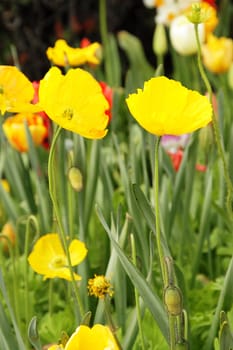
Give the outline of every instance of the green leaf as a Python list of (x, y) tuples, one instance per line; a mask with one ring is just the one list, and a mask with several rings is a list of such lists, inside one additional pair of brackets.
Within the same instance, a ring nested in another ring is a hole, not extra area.
[(145, 55), (141, 41), (135, 36), (126, 31), (120, 31), (118, 34), (118, 41), (120, 46), (125, 52), (129, 60), (130, 66), (129, 70), (127, 74), (125, 87), (126, 95), (137, 89), (142, 87), (145, 81), (149, 79), (154, 76), (155, 72), (153, 68), (148, 62)]
[(219, 336), (220, 350), (232, 350), (233, 348), (233, 337), (229, 324), (229, 322), (226, 315), (224, 311), (222, 311), (220, 315), (220, 327)]
[(39, 336), (38, 334), (37, 325), (37, 321), (36, 317), (33, 317), (30, 322), (29, 324), (28, 331), (28, 336), (31, 343), (35, 348), (35, 350), (42, 350), (42, 349)]
[(117, 253), (119, 259), (124, 269), (128, 275), (131, 281), (137, 289), (143, 300), (146, 306), (149, 310), (153, 316), (157, 323), (161, 331), (167, 342), (169, 342), (169, 337), (167, 315), (161, 301), (157, 295), (152, 289), (145, 278), (141, 273), (128, 258), (120, 247), (118, 243), (115, 239), (114, 234), (110, 229), (105, 220), (99, 208), (97, 206), (97, 214), (110, 239), (113, 246)]
[(215, 313), (212, 322), (211, 326), (205, 346), (204, 345), (205, 350), (211, 350), (213, 345), (214, 338), (215, 338), (219, 320), (219, 315), (222, 309), (227, 310), (232, 306), (233, 300), (233, 256), (229, 264), (228, 269), (226, 273), (222, 289), (219, 298)]
[[(152, 208), (149, 202), (140, 188), (137, 184), (132, 184), (132, 193), (134, 196), (138, 207), (146, 220), (147, 223), (154, 234), (156, 234), (155, 227), (155, 216)], [(166, 243), (164, 237), (162, 237), (162, 242), (164, 251), (166, 255), (170, 256), (169, 247), (168, 249), (167, 241)]]
[(12, 323), (17, 343), (18, 344), (17, 349), (21, 350), (25, 350), (26, 348), (21, 335), (16, 321), (15, 316), (10, 303), (7, 292), (6, 287), (4, 282), (3, 277), (1, 270), (0, 271), (0, 290), (2, 294), (10, 315), (10, 320)]

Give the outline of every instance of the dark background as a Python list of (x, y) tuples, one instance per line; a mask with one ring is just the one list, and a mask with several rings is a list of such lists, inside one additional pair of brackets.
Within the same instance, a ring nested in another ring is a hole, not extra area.
[[(7, 0), (0, 0), (0, 11), (1, 15), (0, 28), (0, 64), (15, 64), (14, 57), (18, 60), (22, 71), (32, 80), (40, 80), (51, 65), (45, 54), (47, 48), (54, 45), (55, 40), (59, 38), (65, 38), (70, 46), (78, 46), (80, 41), (83, 37), (87, 37), (92, 41), (101, 41), (99, 29), (99, 0)], [(121, 30), (126, 30), (140, 38), (148, 60), (154, 60), (154, 57), (151, 46), (153, 33), (155, 24), (154, 20), (155, 10), (146, 8), (143, 4), (142, 0), (106, 0), (107, 6), (107, 16), (108, 30), (114, 34)]]

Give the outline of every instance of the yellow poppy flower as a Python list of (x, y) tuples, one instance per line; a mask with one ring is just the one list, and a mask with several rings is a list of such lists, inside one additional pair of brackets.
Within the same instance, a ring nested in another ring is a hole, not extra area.
[(26, 122), (28, 126), (30, 132), (35, 145), (41, 145), (48, 133), (47, 129), (43, 122), (43, 118), (38, 114), (26, 113), (21, 113), (14, 116), (10, 117), (6, 119), (2, 126), (5, 134), (10, 144), (16, 149), (21, 152), (25, 152), (28, 151), (28, 144), (26, 132), (24, 122)]
[(210, 71), (214, 73), (223, 73), (228, 71), (233, 60), (233, 40), (229, 38), (223, 37), (218, 38), (212, 34), (210, 34), (207, 39), (207, 43), (202, 46), (202, 52), (203, 62), (206, 68)]
[[(36, 243), (31, 253), (28, 258), (29, 263), (34, 271), (40, 274), (44, 275), (44, 280), (48, 278), (62, 278), (70, 281), (71, 279), (70, 271), (68, 267), (68, 261), (58, 235), (57, 233), (50, 233), (41, 237)], [(84, 243), (76, 239), (71, 241), (69, 246), (69, 250), (71, 261), (71, 265), (74, 266), (79, 264), (83, 261), (87, 254), (87, 250)], [(81, 278), (78, 274), (74, 273), (75, 280), (81, 280)]]
[(74, 69), (70, 69), (66, 75), (62, 75), (61, 71), (56, 67), (52, 67), (40, 82), (39, 95), (39, 100), (43, 109), (52, 120), (65, 129), (75, 132), (87, 138), (94, 139), (103, 138), (107, 132), (106, 128), (109, 120), (105, 112), (109, 107), (108, 103), (102, 92), (100, 84), (93, 78), (91, 74), (79, 68)]
[(73, 66), (79, 66), (87, 63), (90, 64), (96, 65), (100, 64), (100, 56), (101, 46), (99, 43), (95, 42), (83, 48), (74, 48), (69, 46), (65, 40), (60, 39), (55, 42), (55, 47), (49, 47), (46, 52), (48, 59), (54, 64), (59, 66), (63, 66), (63, 67), (68, 65)]
[(146, 82), (145, 82), (143, 90), (138, 88), (137, 93), (130, 94), (126, 100), (129, 110), (133, 116), (144, 129), (153, 134), (160, 136), (168, 134), (171, 135), (179, 135), (192, 132), (207, 125), (211, 121), (212, 113), (212, 108), (206, 96), (202, 96), (198, 92), (190, 90), (180, 84), (182, 83), (163, 77), (155, 77)]
[(70, 338), (65, 346), (65, 350), (107, 350), (105, 349), (112, 350), (119, 350), (118, 346), (113, 335), (108, 327), (100, 324), (97, 324), (90, 328), (84, 325), (79, 326)]
[(6, 112), (37, 112), (41, 110), (37, 105), (29, 103), (33, 100), (34, 94), (34, 89), (32, 84), (25, 75), (21, 72), (14, 66), (7, 66), (1, 65), (0, 68), (0, 113), (3, 114)]

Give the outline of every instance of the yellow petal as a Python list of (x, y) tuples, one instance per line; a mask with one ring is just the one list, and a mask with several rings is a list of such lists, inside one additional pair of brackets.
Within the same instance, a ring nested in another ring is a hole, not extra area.
[(27, 77), (14, 66), (6, 66), (2, 65), (0, 68), (0, 111), (3, 115), (6, 111), (13, 112), (37, 112), (41, 110), (39, 107), (30, 103), (32, 101), (34, 94), (34, 89), (31, 82), (29, 81)]
[(97, 324), (90, 328), (88, 326), (82, 325), (77, 328), (76, 332), (74, 333), (68, 341), (65, 347), (65, 350), (94, 350), (92, 349), (98, 350), (102, 350), (106, 349), (111, 350), (119, 350), (115, 340), (109, 328), (100, 324)]
[[(37, 241), (31, 253), (28, 258), (29, 263), (34, 271), (40, 274), (44, 275), (44, 279), (51, 278), (62, 278), (67, 280), (71, 280), (71, 276), (70, 271), (68, 267), (68, 261), (57, 233), (51, 233), (43, 236)], [(87, 251), (83, 243), (76, 240), (71, 242), (69, 249), (70, 253), (71, 263), (73, 266), (78, 264), (85, 258)], [(74, 273), (75, 280), (80, 280), (82, 277)]]
[(104, 137), (107, 132), (106, 127), (108, 123), (108, 118), (105, 112), (109, 107), (108, 103), (102, 92), (100, 85), (89, 73), (81, 69), (70, 69), (66, 75), (62, 75), (59, 69), (55, 67), (52, 67), (40, 83), (39, 96), (40, 103), (43, 109), (52, 120), (65, 129), (75, 132), (87, 138), (96, 139)]
[(80, 264), (85, 258), (87, 254), (87, 250), (85, 244), (82, 242), (76, 239), (75, 239), (70, 243), (69, 250), (71, 258), (71, 262), (72, 266), (74, 266)]
[(178, 82), (164, 77), (155, 77), (144, 83), (144, 90), (138, 89), (137, 93), (131, 94), (126, 100), (126, 102), (130, 111), (133, 116), (144, 129), (153, 134), (160, 136), (167, 134), (174, 135), (179, 135), (192, 132), (207, 125), (211, 121), (212, 113), (211, 105), (206, 97), (199, 94), (198, 92), (187, 89)]
[(48, 59), (54, 64), (62, 67), (67, 66), (79, 66), (87, 63), (94, 64), (99, 64), (100, 60), (98, 57), (98, 52), (100, 51), (101, 45), (96, 42), (91, 44), (84, 48), (74, 48), (69, 46), (65, 40), (60, 39), (55, 42), (54, 47), (49, 47), (46, 52)]

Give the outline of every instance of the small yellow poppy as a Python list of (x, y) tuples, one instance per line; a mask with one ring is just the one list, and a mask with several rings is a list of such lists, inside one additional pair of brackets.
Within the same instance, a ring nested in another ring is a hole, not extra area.
[(103, 138), (107, 132), (106, 128), (109, 120), (105, 112), (105, 111), (109, 109), (109, 105), (102, 92), (100, 84), (95, 80), (91, 74), (79, 68), (74, 69), (70, 69), (66, 75), (62, 75), (61, 71), (56, 67), (52, 67), (40, 82), (39, 95), (39, 100), (42, 108), (51, 119), (63, 128), (77, 133), (86, 138), (95, 139)]
[(34, 89), (32, 84), (25, 75), (14, 66), (1, 65), (0, 68), (0, 113), (3, 114), (6, 112), (17, 112), (15, 113), (24, 112), (35, 112), (42, 111), (38, 105), (29, 103), (33, 100), (34, 94)]
[(65, 66), (79, 66), (87, 63), (90, 64), (96, 65), (100, 64), (100, 56), (99, 52), (101, 51), (101, 46), (99, 43), (95, 42), (83, 48), (74, 48), (68, 45), (66, 41), (62, 39), (58, 39), (55, 43), (54, 47), (49, 47), (46, 52), (48, 58), (53, 64), (64, 67)]
[[(36, 243), (31, 253), (28, 258), (29, 263), (33, 270), (39, 274), (44, 275), (44, 280), (50, 278), (62, 278), (70, 281), (71, 279), (70, 271), (68, 267), (68, 261), (58, 235), (57, 233), (50, 233), (41, 237)], [(83, 261), (87, 254), (87, 250), (84, 243), (76, 239), (71, 241), (69, 246), (69, 250), (71, 261), (71, 265), (75, 266), (79, 264)], [(78, 274), (74, 273), (75, 280), (81, 280), (81, 278)]]
[(90, 328), (84, 325), (79, 326), (70, 338), (65, 346), (65, 350), (94, 350), (92, 349), (99, 350), (106, 350), (104, 349), (113, 350), (119, 350), (118, 346), (113, 335), (108, 327), (100, 324), (97, 324)]
[(160, 136), (168, 134), (171, 135), (179, 135), (192, 132), (207, 125), (212, 120), (212, 107), (207, 97), (200, 94), (181, 85), (181, 83), (162, 76), (163, 77), (155, 77), (146, 82), (143, 89), (138, 89), (136, 93), (130, 94), (126, 100), (126, 102), (130, 111), (133, 116), (144, 129), (153, 134)]

